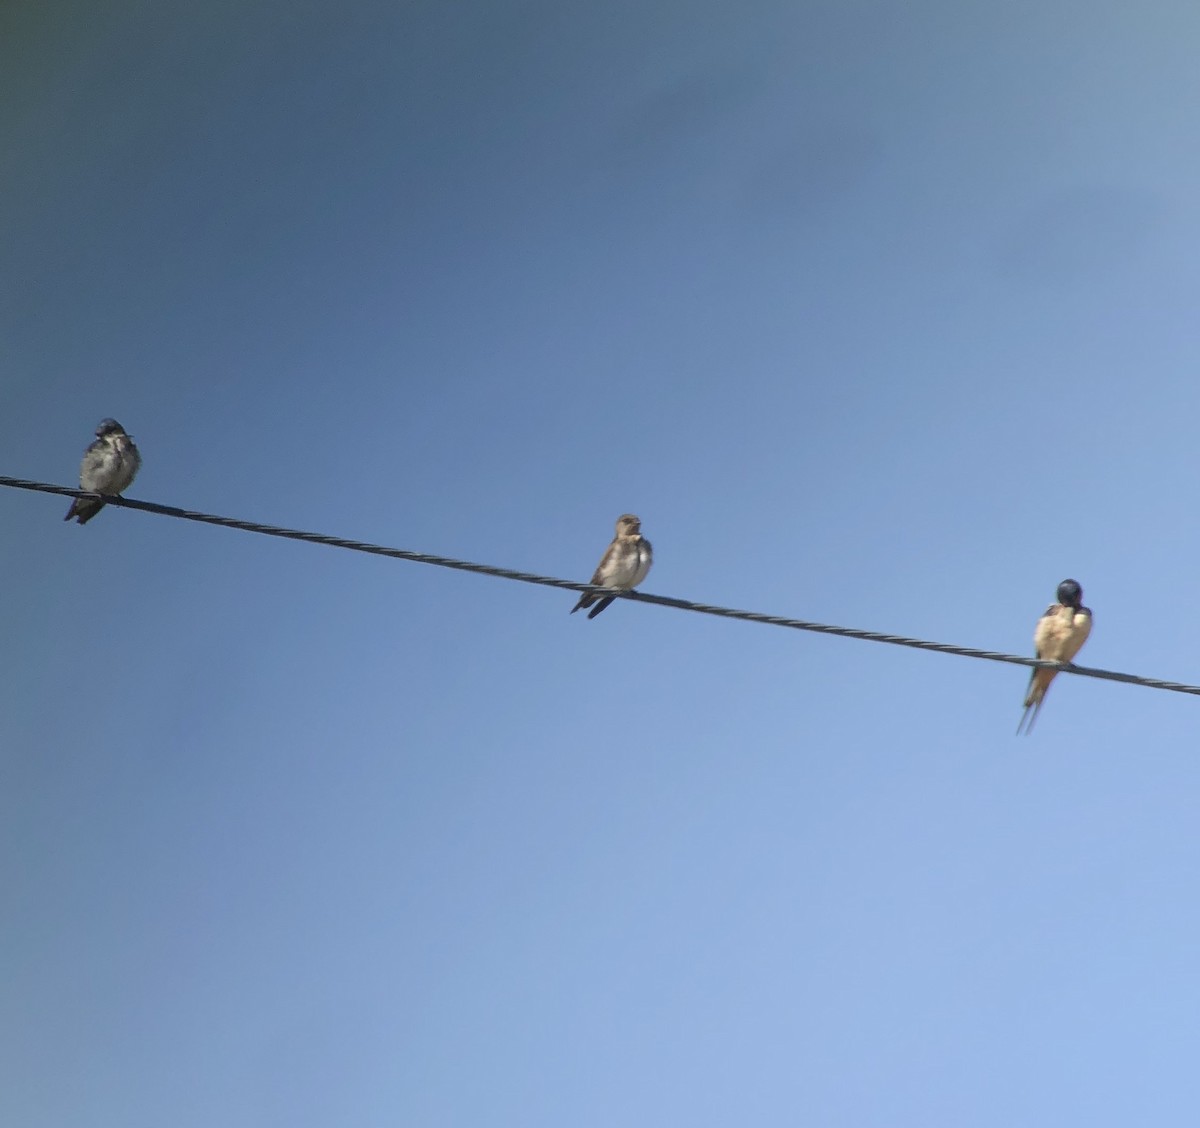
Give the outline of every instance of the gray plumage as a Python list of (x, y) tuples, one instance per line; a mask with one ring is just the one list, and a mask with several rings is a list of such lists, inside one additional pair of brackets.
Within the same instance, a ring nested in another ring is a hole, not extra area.
[[(132, 483), (140, 467), (141, 461), (137, 447), (121, 425), (113, 419), (104, 419), (95, 430), (96, 438), (85, 451), (80, 470), (80, 488), (99, 495), (119, 495)], [(105, 502), (101, 497), (75, 498), (64, 520), (77, 519), (82, 526), (104, 508)]]

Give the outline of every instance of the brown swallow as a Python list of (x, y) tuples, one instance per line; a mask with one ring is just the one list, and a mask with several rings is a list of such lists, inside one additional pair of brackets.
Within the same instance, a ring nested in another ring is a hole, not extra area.
[[(1082, 605), (1083, 592), (1079, 582), (1068, 578), (1058, 585), (1057, 594), (1058, 602), (1050, 606), (1037, 623), (1034, 637), (1036, 658), (1070, 663), (1088, 638), (1092, 625), (1092, 611)], [(1030, 734), (1048, 688), (1058, 672), (1055, 668), (1033, 668), (1024, 704), (1025, 710), (1016, 733)]]
[[(607, 549), (590, 582), (595, 586), (629, 590), (641, 583), (650, 569), (652, 562), (652, 546), (641, 534), (639, 517), (625, 513), (616, 521), (616, 536)], [(602, 596), (594, 591), (585, 591), (571, 612), (594, 605), (588, 616), (589, 621), (601, 613), (613, 600), (615, 596)]]

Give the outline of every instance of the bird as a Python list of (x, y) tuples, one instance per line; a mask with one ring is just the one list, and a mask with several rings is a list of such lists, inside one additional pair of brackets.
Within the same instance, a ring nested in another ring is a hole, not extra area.
[[(1036, 658), (1070, 663), (1085, 643), (1090, 633), (1093, 619), (1091, 610), (1082, 605), (1083, 589), (1075, 579), (1065, 579), (1057, 588), (1057, 602), (1049, 607), (1038, 621), (1034, 635)], [(1032, 671), (1024, 704), (1025, 710), (1016, 733), (1030, 734), (1048, 689), (1059, 670), (1037, 667)]]
[[(652, 562), (652, 546), (642, 535), (640, 518), (631, 514), (624, 514), (616, 521), (616, 535), (604, 554), (590, 582), (596, 586), (629, 590), (641, 583), (649, 572)], [(583, 593), (571, 613), (592, 606), (587, 617), (593, 619), (610, 605), (615, 596), (600, 596), (597, 592), (589, 590)]]
[[(98, 495), (119, 495), (131, 484), (140, 467), (141, 461), (139, 452), (131, 437), (117, 421), (107, 418), (100, 422), (95, 431), (96, 438), (88, 447), (83, 457), (80, 470), (80, 488)], [(76, 497), (64, 519), (77, 518), (80, 525), (85, 524), (106, 505), (104, 497)]]

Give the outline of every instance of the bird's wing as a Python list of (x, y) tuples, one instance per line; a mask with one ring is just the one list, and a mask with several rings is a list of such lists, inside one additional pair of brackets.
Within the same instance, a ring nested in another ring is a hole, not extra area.
[(619, 569), (621, 553), (621, 545), (619, 540), (614, 540), (607, 548), (591, 580), (592, 584), (602, 586), (610, 586), (610, 581)]

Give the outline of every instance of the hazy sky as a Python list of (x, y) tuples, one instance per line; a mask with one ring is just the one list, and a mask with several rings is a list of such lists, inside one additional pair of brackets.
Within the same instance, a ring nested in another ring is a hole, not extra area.
[[(1195, 3), (633, 3), (212, 0), (195, 6), (144, 3), (14, 3), (0, 10), (0, 396), (10, 436), (0, 473), (71, 484), (97, 421), (115, 415), (139, 441), (145, 464), (131, 496), (579, 579), (588, 578), (621, 512), (637, 512), (657, 554), (647, 591), (1021, 653), (1060, 579), (1075, 576), (1096, 616), (1083, 664), (1200, 682), (1194, 599), (1200, 210)], [(84, 528), (63, 523), (67, 500), (3, 489), (0, 767), (0, 1123), (30, 1128), (813, 1126), (920, 1128), (1192, 1127), (1200, 1116), (1199, 701), (1112, 683), (1060, 676), (1032, 738), (1016, 740), (1025, 670), (619, 603), (591, 623), (559, 592), (111, 509)]]

